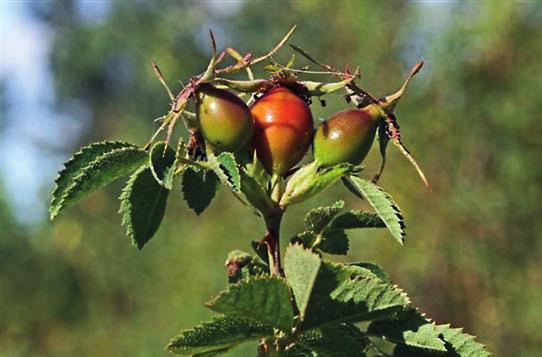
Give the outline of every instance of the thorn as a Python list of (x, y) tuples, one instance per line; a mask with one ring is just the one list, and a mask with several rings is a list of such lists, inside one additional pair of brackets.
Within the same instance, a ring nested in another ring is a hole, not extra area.
[(213, 57), (216, 57), (216, 41), (213, 33), (211, 29), (209, 27), (209, 34), (211, 42), (211, 46), (212, 52)]
[(165, 81), (161, 71), (158, 66), (155, 62), (151, 60), (151, 64), (153, 68), (155, 74), (160, 82), (164, 87), (165, 88), (170, 99), (170, 100), (174, 100), (174, 96), (172, 92), (169, 87)]
[(414, 167), (423, 183), (426, 188), (431, 192), (432, 190), (430, 185), (424, 173), (410, 153), (399, 140), (392, 140), (393, 143), (398, 147), (400, 151), (410, 162)]
[(217, 59), (215, 64), (219, 64), (224, 59), (226, 52), (224, 49), (219, 55)]

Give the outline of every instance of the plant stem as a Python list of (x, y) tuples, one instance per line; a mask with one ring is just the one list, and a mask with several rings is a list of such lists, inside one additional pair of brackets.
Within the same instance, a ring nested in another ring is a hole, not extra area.
[(280, 250), (280, 226), (282, 218), (283, 212), (279, 211), (274, 214), (264, 217), (267, 231), (266, 237), (265, 235), (263, 242), (267, 245), (270, 269), (271, 274), (277, 276), (282, 276), (283, 274), (281, 263)]

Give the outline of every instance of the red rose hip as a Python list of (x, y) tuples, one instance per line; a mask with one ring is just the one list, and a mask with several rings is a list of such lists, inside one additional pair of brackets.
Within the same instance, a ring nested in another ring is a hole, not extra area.
[(251, 108), (256, 127), (254, 138), (254, 146), (258, 157), (268, 172), (282, 176), (302, 159), (310, 145), (313, 133), (313, 123), (311, 111), (307, 103), (301, 98), (285, 87), (277, 87), (272, 89), (257, 100)]

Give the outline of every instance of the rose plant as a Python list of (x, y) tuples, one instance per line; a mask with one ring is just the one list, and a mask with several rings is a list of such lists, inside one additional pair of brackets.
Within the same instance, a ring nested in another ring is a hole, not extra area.
[[(346, 255), (349, 247), (347, 232), (352, 229), (385, 228), (400, 245), (405, 240), (405, 224), (399, 207), (376, 182), (384, 167), (386, 147), (390, 141), (410, 160), (427, 186), (426, 178), (402, 143), (398, 124), (393, 112), (412, 77), (420, 70), (423, 61), (416, 65), (399, 91), (387, 97), (376, 98), (358, 85), (359, 71), (340, 70), (316, 60), (301, 48), (291, 45), (292, 49), (320, 70), (312, 72), (335, 78), (331, 81), (314, 82), (301, 80), (308, 67), (294, 68), (293, 60), (285, 66), (272, 60), (272, 55), (286, 44), (293, 32), (293, 27), (274, 48), (262, 56), (242, 55), (232, 47), (218, 52), (211, 32), (212, 57), (204, 72), (191, 78), (177, 96), (173, 95), (157, 65), (152, 66), (171, 99), (171, 108), (160, 120), (162, 124), (147, 144), (140, 146), (124, 142), (100, 142), (84, 147), (66, 162), (57, 179), (50, 208), (51, 219), (92, 192), (125, 175), (130, 177), (120, 197), (120, 213), (128, 234), (140, 250), (156, 233), (164, 215), (169, 195), (179, 177), (185, 202), (198, 215), (210, 204), (220, 183), (265, 222), (266, 235), (251, 242), (253, 252), (233, 251), (227, 257), (228, 288), (209, 301), (207, 306), (219, 314), (215, 319), (179, 333), (166, 347), (171, 352), (188, 355), (205, 356), (229, 352), (237, 345), (252, 340), (258, 341), (257, 355), (265, 356), (487, 356), (486, 348), (460, 329), (433, 322), (412, 305), (405, 292), (395, 285), (381, 267), (370, 262), (336, 263), (328, 258), (333, 255)], [(366, 199), (375, 211), (347, 210), (343, 201), (310, 210), (304, 218), (305, 230), (292, 236), (282, 257), (280, 247), (280, 227), (282, 218), (289, 206), (306, 200), (340, 181), (356, 196)], [(343, 90), (347, 101), (355, 106), (332, 115), (315, 130), (310, 108), (311, 100)], [(376, 137), (379, 143), (383, 163), (373, 180), (363, 179), (361, 165)], [(171, 135), (179, 122), (184, 122), (188, 133), (187, 142), (181, 134), (175, 149), (170, 144)], [(252, 67), (265, 62), (269, 78), (254, 78)], [(246, 71), (248, 80), (228, 79), (229, 74)], [(311, 145), (314, 159), (300, 166)], [(226, 56), (234, 58), (234, 65), (220, 66)]]

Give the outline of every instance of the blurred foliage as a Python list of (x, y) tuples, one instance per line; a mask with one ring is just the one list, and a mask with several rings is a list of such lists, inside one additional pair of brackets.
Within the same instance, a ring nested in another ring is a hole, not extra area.
[[(538, 2), (478, 2), (420, 3), (356, 1), (240, 2), (110, 2), (106, 16), (89, 22), (81, 17), (81, 2), (29, 2), (35, 18), (49, 27), (54, 37), (50, 63), (54, 76), (58, 110), (80, 108), (91, 112), (92, 123), (78, 141), (82, 145), (94, 140), (119, 139), (144, 144), (153, 131), (153, 119), (168, 111), (168, 98), (153, 74), (149, 60), (154, 59), (174, 89), (180, 88), (177, 82), (203, 70), (209, 54), (207, 28), (213, 27), (220, 47), (228, 45), (262, 54), (294, 23), (299, 25), (292, 41), (320, 59), (336, 65), (362, 66), (362, 85), (379, 96), (394, 92), (411, 65), (422, 57), (427, 62), (397, 110), (405, 142), (422, 165), (434, 188), (426, 193), (410, 165), (390, 146), (388, 164), (381, 183), (405, 212), (408, 236), (402, 248), (385, 232), (354, 233), (348, 260), (375, 261), (382, 265), (428, 315), (440, 323), (448, 322), (478, 336), (498, 356), (536, 356), (542, 345), (542, 269), (542, 221), (538, 218), (542, 197), (542, 147), (539, 96), (542, 91), (542, 8)], [(170, 336), (211, 316), (201, 303), (217, 292), (228, 282), (223, 265), (228, 251), (236, 248), (249, 250), (249, 242), (262, 236), (265, 227), (223, 189), (208, 211), (197, 218), (181, 200), (180, 189), (172, 195), (164, 223), (157, 236), (140, 252), (129, 244), (117, 214), (121, 183), (95, 194), (51, 224), (45, 218), (41, 226), (30, 228), (16, 224), (9, 213), (9, 192), (2, 192), (0, 255), (0, 330), (2, 355), (99, 355), (165, 355), (163, 348)], [(367, 207), (338, 186), (306, 204), (291, 209), (283, 226), (285, 239), (302, 229), (302, 218), (308, 207), (344, 198), (352, 208)], [(329, 98), (325, 109), (314, 103), (314, 118), (325, 117), (347, 105), (339, 98)], [(371, 175), (379, 165), (375, 147), (366, 164)], [(253, 345), (236, 350), (237, 355), (253, 355)], [(291, 53), (285, 49), (276, 58), (287, 61)], [(66, 159), (77, 148), (64, 147)]]

